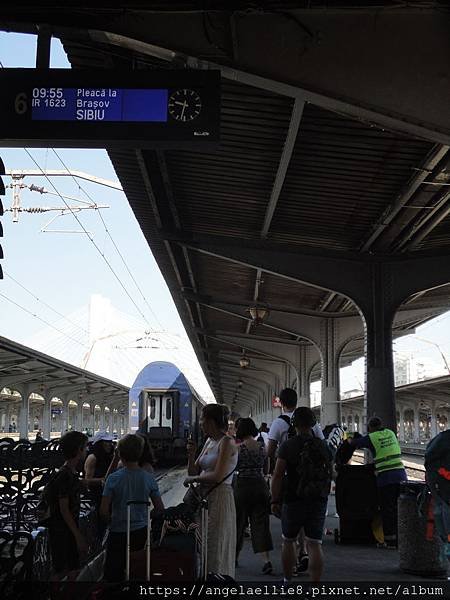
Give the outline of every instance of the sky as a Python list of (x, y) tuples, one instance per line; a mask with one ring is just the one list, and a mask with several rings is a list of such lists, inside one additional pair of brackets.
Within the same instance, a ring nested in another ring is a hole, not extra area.
[[(63, 206), (57, 193), (85, 201), (90, 197), (98, 204), (107, 204), (110, 208), (102, 210), (105, 226), (96, 211), (81, 211), (78, 216), (98, 247), (98, 252), (71, 214), (57, 219), (50, 226), (45, 227), (55, 213), (33, 214), (21, 213), (18, 223), (13, 223), (9, 212), (2, 219), (4, 234), (2, 242), (4, 253), (2, 264), (5, 277), (0, 283), (0, 335), (27, 344), (29, 340), (42, 339), (42, 334), (61, 323), (61, 315), (70, 315), (88, 304), (93, 293), (109, 298), (116, 309), (148, 325), (149, 329), (163, 329), (187, 337), (168, 289), (124, 194), (92, 183), (67, 177), (52, 178), (50, 183), (42, 177), (29, 176), (23, 182), (43, 187), (57, 195), (41, 194), (24, 189), (21, 193), (22, 207)], [(447, 373), (441, 352), (450, 360), (450, 312), (418, 328), (417, 336), (406, 336), (396, 341), (394, 348), (397, 353), (411, 353), (427, 364), (429, 372), (436, 375)], [(65, 169), (60, 159), (73, 170), (79, 170), (101, 178), (118, 181), (105, 150), (58, 149), (56, 154), (50, 149), (29, 149), (30, 154), (42, 169)], [(35, 36), (0, 32), (0, 61), (3, 67), (35, 67)], [(24, 149), (0, 149), (5, 168), (11, 170), (38, 169)], [(341, 371), (341, 391), (364, 388), (364, 363), (361, 359)], [(71, 68), (59, 40), (52, 39), (51, 64), (52, 68)], [(141, 290), (136, 287), (120, 259), (106, 230), (105, 225), (128, 265)], [(7, 209), (12, 203), (12, 190), (8, 188), (4, 204)], [(100, 254), (104, 255), (122, 283), (116, 279)], [(63, 229), (72, 233), (41, 232), (42, 229)], [(67, 200), (70, 205), (79, 205), (75, 200)], [(12, 180), (6, 176), (5, 183), (9, 184)], [(311, 389), (319, 389), (317, 382)]]
[[(84, 226), (92, 235), (95, 242), (110, 263), (138, 307), (133, 304), (85, 233), (60, 233), (40, 232), (56, 213), (33, 214), (21, 213), (18, 223), (13, 223), (11, 214), (7, 212), (3, 218), (4, 236), (2, 243), (5, 257), (2, 263), (5, 275), (0, 291), (51, 323), (55, 321), (55, 315), (20, 288), (9, 276), (13, 277), (44, 301), (64, 314), (68, 314), (88, 303), (92, 293), (100, 293), (112, 299), (116, 308), (146, 321), (153, 327), (164, 327), (181, 334), (184, 330), (166, 285), (124, 194), (117, 191), (81, 180), (75, 181), (68, 176), (51, 179), (58, 193), (88, 201), (87, 193), (96, 203), (111, 206), (101, 212), (108, 231), (124, 256), (150, 307), (145, 302), (127, 272), (96, 211), (81, 211), (78, 215)], [(82, 171), (101, 178), (117, 181), (117, 177), (105, 151), (101, 150), (58, 149), (57, 154), (70, 169)], [(0, 33), (0, 60), (4, 67), (34, 67), (35, 37), (21, 34)], [(42, 328), (44, 324), (15, 307), (2, 298), (1, 334), (17, 340), (23, 340)], [(6, 170), (38, 169), (24, 149), (1, 149), (1, 154)], [(21, 194), (22, 206), (65, 206), (57, 195), (41, 194), (24, 189)], [(30, 153), (42, 169), (65, 169), (51, 149), (29, 149)], [(59, 40), (53, 40), (51, 67), (70, 68)], [(56, 220), (47, 229), (82, 231), (73, 216), (69, 214)], [(25, 177), (25, 183), (44, 187), (55, 194), (55, 188), (43, 177)], [(5, 208), (12, 203), (12, 190), (7, 190)], [(67, 200), (69, 204), (76, 206), (78, 202)], [(11, 178), (5, 178), (6, 185), (11, 182)]]

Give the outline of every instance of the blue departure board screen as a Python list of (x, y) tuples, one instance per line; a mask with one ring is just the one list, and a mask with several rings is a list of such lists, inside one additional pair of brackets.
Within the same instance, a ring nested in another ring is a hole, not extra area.
[(73, 69), (0, 69), (0, 146), (15, 147), (53, 147), (114, 148), (178, 148), (217, 147), (220, 137), (220, 72), (211, 70), (177, 69), (160, 70), (134, 69), (130, 70), (108, 69), (95, 70)]
[(31, 115), (33, 121), (44, 121), (141, 122), (166, 123), (168, 118), (168, 89), (134, 89), (82, 87), (78, 88), (61, 88), (35, 87), (32, 91), (32, 108)]

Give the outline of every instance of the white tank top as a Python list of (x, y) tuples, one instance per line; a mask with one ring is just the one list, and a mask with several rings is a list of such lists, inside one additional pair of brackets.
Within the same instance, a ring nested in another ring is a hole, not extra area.
[[(218, 441), (208, 438), (202, 451), (197, 461), (202, 473), (210, 472), (214, 471), (218, 458), (221, 441), (228, 436), (224, 436)], [(236, 468), (238, 457), (238, 452), (233, 440), (233, 451), (226, 466), (226, 474), (231, 473), (224, 481), (223, 483), (229, 485), (232, 483), (233, 475), (232, 471)]]

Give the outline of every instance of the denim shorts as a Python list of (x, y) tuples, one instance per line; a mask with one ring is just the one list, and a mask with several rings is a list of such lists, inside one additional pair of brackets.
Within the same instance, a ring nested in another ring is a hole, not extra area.
[(304, 528), (305, 534), (305, 538), (322, 544), (322, 539), (324, 527), (328, 498), (320, 498), (308, 501), (300, 500), (282, 504), (281, 522), (283, 539), (287, 541), (295, 541), (302, 527)]

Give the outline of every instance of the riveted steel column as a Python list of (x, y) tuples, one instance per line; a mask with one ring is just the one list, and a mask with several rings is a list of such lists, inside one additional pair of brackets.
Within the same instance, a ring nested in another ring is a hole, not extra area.
[(436, 403), (434, 402), (429, 404), (431, 404), (431, 410), (430, 431), (430, 439), (432, 439), (438, 434), (437, 415), (437, 410)]
[(309, 380), (308, 375), (307, 352), (307, 348), (303, 345), (299, 346), (298, 353), (299, 357), (298, 368), (297, 389), (298, 399), (298, 406), (305, 406), (309, 407), (310, 405)]
[(51, 399), (52, 395), (49, 390), (45, 390), (41, 393), (44, 399), (43, 411), (42, 416), (42, 434), (45, 439), (49, 440), (51, 436), (50, 437), (51, 429)]
[(420, 421), (419, 408), (418, 406), (414, 408), (414, 422), (413, 441), (415, 443), (420, 443)]
[(321, 426), (324, 427), (327, 425), (340, 422), (339, 370), (339, 366), (338, 341), (337, 337), (338, 331), (338, 324), (335, 319), (323, 319), (321, 323), (321, 343), (322, 365), (321, 411)]
[(20, 439), (28, 439), (29, 435), (29, 401), (30, 391), (28, 385), (24, 385), (20, 390), (21, 396), (21, 401), (20, 412), (18, 422), (18, 427), (19, 435)]
[(396, 308), (392, 290), (392, 276), (388, 265), (373, 264), (371, 275), (371, 289), (366, 291), (370, 296), (370, 305), (363, 310), (365, 321), (365, 346), (366, 388), (365, 411), (367, 420), (376, 415), (381, 418), (384, 425), (396, 432), (395, 388), (392, 343), (392, 326)]
[(77, 409), (76, 425), (75, 429), (79, 431), (83, 431), (83, 400), (79, 398), (78, 397), (77, 405)]

